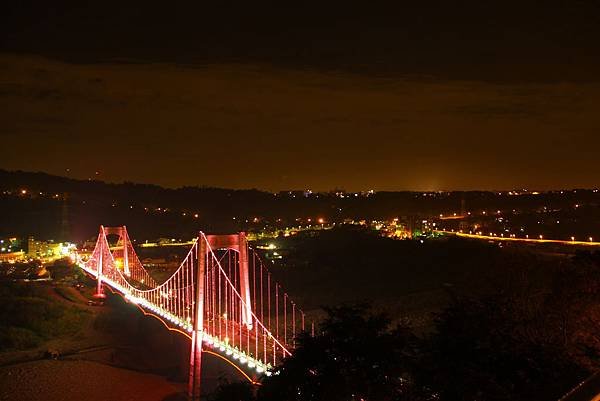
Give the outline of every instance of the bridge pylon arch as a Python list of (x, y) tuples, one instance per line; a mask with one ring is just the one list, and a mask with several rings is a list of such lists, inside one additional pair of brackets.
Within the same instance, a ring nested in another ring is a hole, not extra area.
[(204, 289), (207, 259), (214, 249), (230, 249), (238, 253), (240, 293), (243, 304), (241, 311), (242, 321), (249, 331), (253, 329), (249, 278), (248, 241), (244, 231), (237, 234), (217, 235), (206, 235), (200, 231), (198, 239), (197, 256), (196, 297), (194, 305), (194, 321), (190, 357), (190, 365), (188, 385), (188, 396), (190, 400), (199, 400), (200, 394), (201, 366), (204, 320)]
[(242, 320), (248, 329), (252, 329), (252, 314), (249, 275), (248, 241), (245, 232), (239, 232), (238, 234), (222, 235), (205, 235), (209, 248), (213, 250), (220, 249), (231, 249), (235, 251), (239, 254), (239, 272), (240, 294), (244, 303), (242, 310)]

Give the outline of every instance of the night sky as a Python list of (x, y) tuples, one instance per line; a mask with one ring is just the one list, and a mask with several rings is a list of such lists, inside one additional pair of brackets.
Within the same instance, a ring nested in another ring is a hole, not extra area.
[(291, 189), (404, 190), (550, 188), (598, 187), (600, 180), (600, 4), (597, 0), (431, 1), (405, 2), (322, 2), (236, 3), (103, 1), (53, 2), (12, 1), (0, 6), (0, 168), (40, 171), (77, 178), (155, 183), (166, 186), (202, 185), (273, 190)]

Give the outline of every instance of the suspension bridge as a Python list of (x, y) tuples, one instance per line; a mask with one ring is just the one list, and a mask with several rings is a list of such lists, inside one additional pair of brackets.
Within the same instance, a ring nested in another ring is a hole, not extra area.
[[(101, 227), (94, 250), (86, 260), (80, 259), (78, 265), (97, 281), (96, 297), (104, 297), (104, 286), (107, 286), (144, 310), (158, 317), (171, 329), (189, 337), (191, 342), (188, 394), (190, 399), (197, 400), (200, 396), (201, 360), (203, 349), (218, 353), (240, 368), (251, 369), (259, 375), (270, 375), (272, 371), (283, 359), (291, 354), (297, 333), (307, 330), (305, 314), (274, 279), (258, 255), (248, 244), (245, 233), (226, 235), (208, 235), (200, 232), (183, 261), (173, 274), (163, 283), (157, 283), (140, 262), (125, 227)], [(314, 336), (314, 323), (310, 323), (310, 330)], [(112, 247), (108, 240), (111, 235), (113, 240)]]

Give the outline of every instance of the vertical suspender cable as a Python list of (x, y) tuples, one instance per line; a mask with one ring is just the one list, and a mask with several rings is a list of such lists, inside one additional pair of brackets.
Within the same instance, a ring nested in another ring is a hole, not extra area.
[(295, 338), (296, 336), (295, 331), (296, 327), (295, 312), (295, 303), (293, 302), (291, 302), (292, 306), (292, 340), (294, 343), (295, 345)]
[(279, 290), (278, 292), (279, 285), (277, 282), (275, 285), (275, 295), (276, 301), (275, 305), (276, 325), (276, 338), (279, 339), (279, 312), (278, 314), (279, 308), (278, 302), (279, 296)]
[(260, 319), (261, 323), (264, 322), (264, 310), (263, 303), (264, 305), (263, 297), (264, 299), (263, 290), (263, 266), (261, 262), (260, 265), (260, 305), (261, 309), (260, 314)]
[(284, 344), (287, 344), (287, 293), (284, 292), (284, 298), (283, 303), (284, 309), (283, 314), (284, 312)]

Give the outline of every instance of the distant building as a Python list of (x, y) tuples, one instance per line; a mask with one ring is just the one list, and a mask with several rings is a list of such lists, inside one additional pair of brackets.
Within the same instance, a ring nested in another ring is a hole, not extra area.
[(37, 240), (33, 237), (28, 237), (28, 249), (27, 256), (34, 259), (57, 258), (68, 256), (70, 252), (74, 247), (72, 244), (66, 243), (55, 243), (52, 241), (43, 241)]
[(25, 252), (23, 251), (18, 251), (16, 252), (0, 252), (0, 263), (5, 262), (14, 262), (22, 260), (25, 258)]

